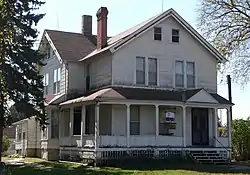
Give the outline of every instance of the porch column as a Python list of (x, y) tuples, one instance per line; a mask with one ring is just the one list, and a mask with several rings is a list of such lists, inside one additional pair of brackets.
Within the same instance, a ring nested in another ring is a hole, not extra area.
[(126, 137), (127, 147), (130, 147), (130, 141), (129, 143), (130, 139), (130, 104), (126, 104), (126, 124), (127, 122), (126, 127), (127, 127), (126, 130)]
[(100, 108), (99, 110), (100, 107), (98, 103), (95, 105), (95, 149), (99, 148), (99, 112)]
[(156, 130), (156, 136), (160, 135), (159, 134), (159, 105), (155, 105), (155, 109), (156, 121), (156, 126), (155, 124)]
[(74, 107), (70, 107), (70, 127), (69, 125), (70, 129), (69, 135), (70, 133), (69, 137), (71, 138), (73, 135), (73, 123), (74, 111)]
[(215, 122), (214, 127), (215, 125), (214, 135), (215, 139), (214, 146), (217, 147), (218, 133), (218, 108), (214, 108), (214, 115), (215, 119), (214, 117), (215, 121), (214, 119)]
[(182, 107), (183, 113), (183, 147), (186, 147), (186, 107), (184, 106)]
[(228, 108), (227, 111), (227, 130), (228, 134), (227, 132), (228, 136), (228, 147), (232, 148), (231, 147), (231, 117), (230, 108)]
[(86, 111), (85, 113), (86, 109), (86, 106), (84, 105), (82, 106), (81, 117), (81, 147), (83, 147), (83, 137), (85, 134), (85, 121)]

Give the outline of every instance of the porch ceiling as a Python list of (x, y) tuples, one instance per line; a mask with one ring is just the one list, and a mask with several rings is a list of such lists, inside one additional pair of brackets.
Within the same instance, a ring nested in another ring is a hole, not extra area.
[[(66, 101), (60, 104), (61, 105), (66, 105), (70, 104), (90, 101), (101, 100), (134, 100), (155, 101), (169, 101), (186, 102), (201, 91), (206, 93), (210, 98), (210, 101), (206, 102), (210, 104), (211, 100), (218, 103), (219, 104), (230, 105), (234, 105), (226, 99), (215, 93), (208, 93), (206, 90), (202, 89), (182, 90), (184, 91), (156, 89), (143, 88), (121, 87), (106, 87), (106, 88), (94, 91), (91, 93), (89, 93), (84, 96), (74, 99)], [(203, 100), (199, 102), (203, 103), (207, 101)], [(195, 101), (198, 102), (200, 101)]]

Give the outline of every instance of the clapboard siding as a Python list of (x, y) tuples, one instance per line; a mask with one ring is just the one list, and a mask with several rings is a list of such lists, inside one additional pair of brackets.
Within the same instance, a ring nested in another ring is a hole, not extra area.
[(28, 130), (27, 136), (28, 144), (28, 148), (40, 148), (41, 133), (40, 130), (39, 121), (36, 121), (35, 118), (30, 118), (32, 119), (28, 120), (28, 125), (27, 132)]
[[(174, 74), (175, 60), (194, 61), (196, 66), (197, 86), (196, 88), (205, 88), (216, 93), (217, 89), (217, 72), (216, 68), (217, 62), (216, 58), (209, 52), (177, 22), (171, 17), (165, 20), (156, 26), (162, 28), (162, 41), (155, 41), (153, 37), (154, 35), (154, 29), (152, 28), (114, 53), (112, 67), (113, 72), (114, 84), (134, 85), (135, 80), (136, 56), (148, 57), (157, 58), (159, 67), (159, 86), (165, 88), (173, 88), (174, 82)], [(171, 43), (172, 29), (179, 29), (180, 39), (180, 43)]]
[(92, 62), (87, 62), (87, 64), (90, 64), (90, 81), (91, 87), (92, 89), (107, 85), (111, 84), (111, 78), (112, 70), (111, 72), (112, 66), (112, 56), (110, 53), (106, 53), (94, 58), (93, 57), (90, 61)]
[(85, 89), (85, 81), (84, 76), (85, 78), (84, 72), (85, 74), (84, 68), (84, 64), (76, 62), (69, 62), (68, 65), (68, 75), (69, 87), (69, 91), (83, 92)]

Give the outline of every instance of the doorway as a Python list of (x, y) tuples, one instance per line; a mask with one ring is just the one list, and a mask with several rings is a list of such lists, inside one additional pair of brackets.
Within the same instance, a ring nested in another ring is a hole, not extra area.
[(192, 119), (192, 145), (195, 146), (208, 146), (209, 144), (209, 137), (208, 120), (208, 109), (206, 108), (192, 108), (192, 113), (191, 111)]

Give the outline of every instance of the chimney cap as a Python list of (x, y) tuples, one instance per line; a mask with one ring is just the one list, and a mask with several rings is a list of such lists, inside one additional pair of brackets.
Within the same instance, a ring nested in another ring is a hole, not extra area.
[(96, 14), (97, 18), (107, 17), (108, 13), (108, 11), (107, 7), (100, 7), (97, 12)]

